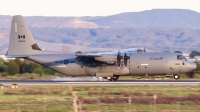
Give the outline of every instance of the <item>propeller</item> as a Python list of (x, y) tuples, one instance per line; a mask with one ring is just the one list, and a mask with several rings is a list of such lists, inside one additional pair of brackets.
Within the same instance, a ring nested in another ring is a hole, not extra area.
[(121, 66), (121, 59), (123, 59), (123, 56), (120, 55), (120, 52), (118, 52), (117, 57), (117, 67), (120, 68)]
[(146, 52), (145, 47), (144, 48), (143, 52)]
[(128, 55), (125, 53), (124, 58), (124, 66), (127, 67), (127, 62), (129, 58), (130, 60), (130, 56), (126, 56)]

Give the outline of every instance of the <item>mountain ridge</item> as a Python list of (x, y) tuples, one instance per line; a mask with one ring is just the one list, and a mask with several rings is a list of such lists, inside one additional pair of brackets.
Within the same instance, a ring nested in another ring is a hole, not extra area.
[[(151, 27), (175, 27), (179, 28), (182, 27), (198, 28), (199, 30), (200, 26), (200, 13), (191, 10), (181, 9), (152, 9), (154, 10), (150, 10), (138, 12), (131, 12), (123, 13), (105, 17), (104, 17), (91, 21), (101, 26), (108, 26), (112, 28), (124, 28), (126, 25), (126, 28)], [(122, 21), (120, 22), (116, 23), (115, 21)]]
[[(184, 27), (189, 28), (200, 29), (200, 13), (191, 10), (183, 9), (151, 9), (153, 10), (149, 10), (138, 12), (127, 12), (109, 16), (93, 17), (87, 17), (89, 16), (81, 17), (56, 17), (36, 16), (30, 16), (24, 17), (29, 27), (38, 27), (42, 28), (41, 23), (45, 23), (43, 27), (53, 27), (50, 25), (54, 24), (55, 28), (59, 28), (59, 24), (63, 24), (73, 18), (77, 19), (83, 23), (90, 24), (88, 25), (92, 27), (77, 27), (80, 28), (122, 28), (122, 29), (126, 28), (157, 27), (173, 27), (180, 28)], [(10, 27), (9, 23), (11, 22), (12, 16), (4, 16), (0, 15), (0, 28), (6, 28)], [(64, 26), (60, 27), (62, 28), (77, 28), (75, 27), (71, 27), (70, 25), (66, 25), (66, 27)], [(69, 22), (69, 24), (70, 24), (74, 22)]]
[[(81, 46), (86, 49), (95, 48), (99, 48), (106, 49), (110, 48), (115, 49), (120, 49), (132, 47), (139, 47), (137, 48), (145, 47), (150, 50), (159, 51), (175, 51), (179, 50), (184, 52), (188, 52), (194, 50), (200, 51), (200, 43), (200, 14), (194, 11), (182, 9), (156, 9), (152, 10), (138, 12), (130, 12), (113, 15), (105, 17), (87, 17), (89, 16), (81, 17), (45, 17), (41, 16), (31, 17), (25, 17), (25, 21), (26, 21), (33, 35), (36, 40), (45, 42), (46, 50), (50, 46), (61, 43), (62, 44), (66, 44), (74, 46)], [(9, 32), (12, 16), (0, 16), (0, 38), (3, 38), (7, 41), (0, 41), (0, 48), (5, 52), (8, 44)], [(58, 48), (62, 53), (61, 46), (57, 45)], [(75, 52), (79, 49), (72, 50), (71, 47), (71, 51)]]

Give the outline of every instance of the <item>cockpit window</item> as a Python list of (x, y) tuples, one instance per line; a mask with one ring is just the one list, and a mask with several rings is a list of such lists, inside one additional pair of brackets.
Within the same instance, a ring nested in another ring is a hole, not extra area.
[(187, 57), (183, 55), (183, 57), (185, 61), (189, 61)]
[(189, 61), (184, 55), (177, 55), (177, 60), (182, 60)]
[(182, 55), (177, 55), (177, 60), (183, 60), (183, 59)]

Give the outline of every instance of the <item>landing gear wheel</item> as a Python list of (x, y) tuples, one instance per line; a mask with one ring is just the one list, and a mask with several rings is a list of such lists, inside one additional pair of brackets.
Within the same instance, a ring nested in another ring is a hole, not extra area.
[(110, 77), (108, 80), (110, 81), (114, 81), (113, 78), (114, 77)]
[(173, 75), (173, 76), (175, 80), (178, 80), (180, 77), (180, 75), (176, 74)]
[(112, 77), (113, 81), (117, 81), (119, 78), (119, 76), (114, 76)]
[(102, 77), (105, 79), (110, 80), (108, 81), (113, 81), (113, 77)]
[(119, 78), (119, 76), (115, 76), (111, 77), (103, 77), (103, 78), (108, 80), (111, 81), (117, 81)]

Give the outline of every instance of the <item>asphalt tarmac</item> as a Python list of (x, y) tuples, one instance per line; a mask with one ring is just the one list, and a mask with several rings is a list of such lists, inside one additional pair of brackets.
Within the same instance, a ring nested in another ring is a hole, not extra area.
[(5, 80), (0, 80), (0, 84), (5, 85), (10, 85), (14, 84), (21, 85), (45, 85), (49, 86), (56, 85), (105, 85), (103, 86), (108, 85), (200, 85), (200, 80), (134, 80), (116, 81), (111, 82), (109, 81), (70, 81), (56, 80), (48, 79), (38, 80), (32, 79), (22, 80), (4, 79)]

